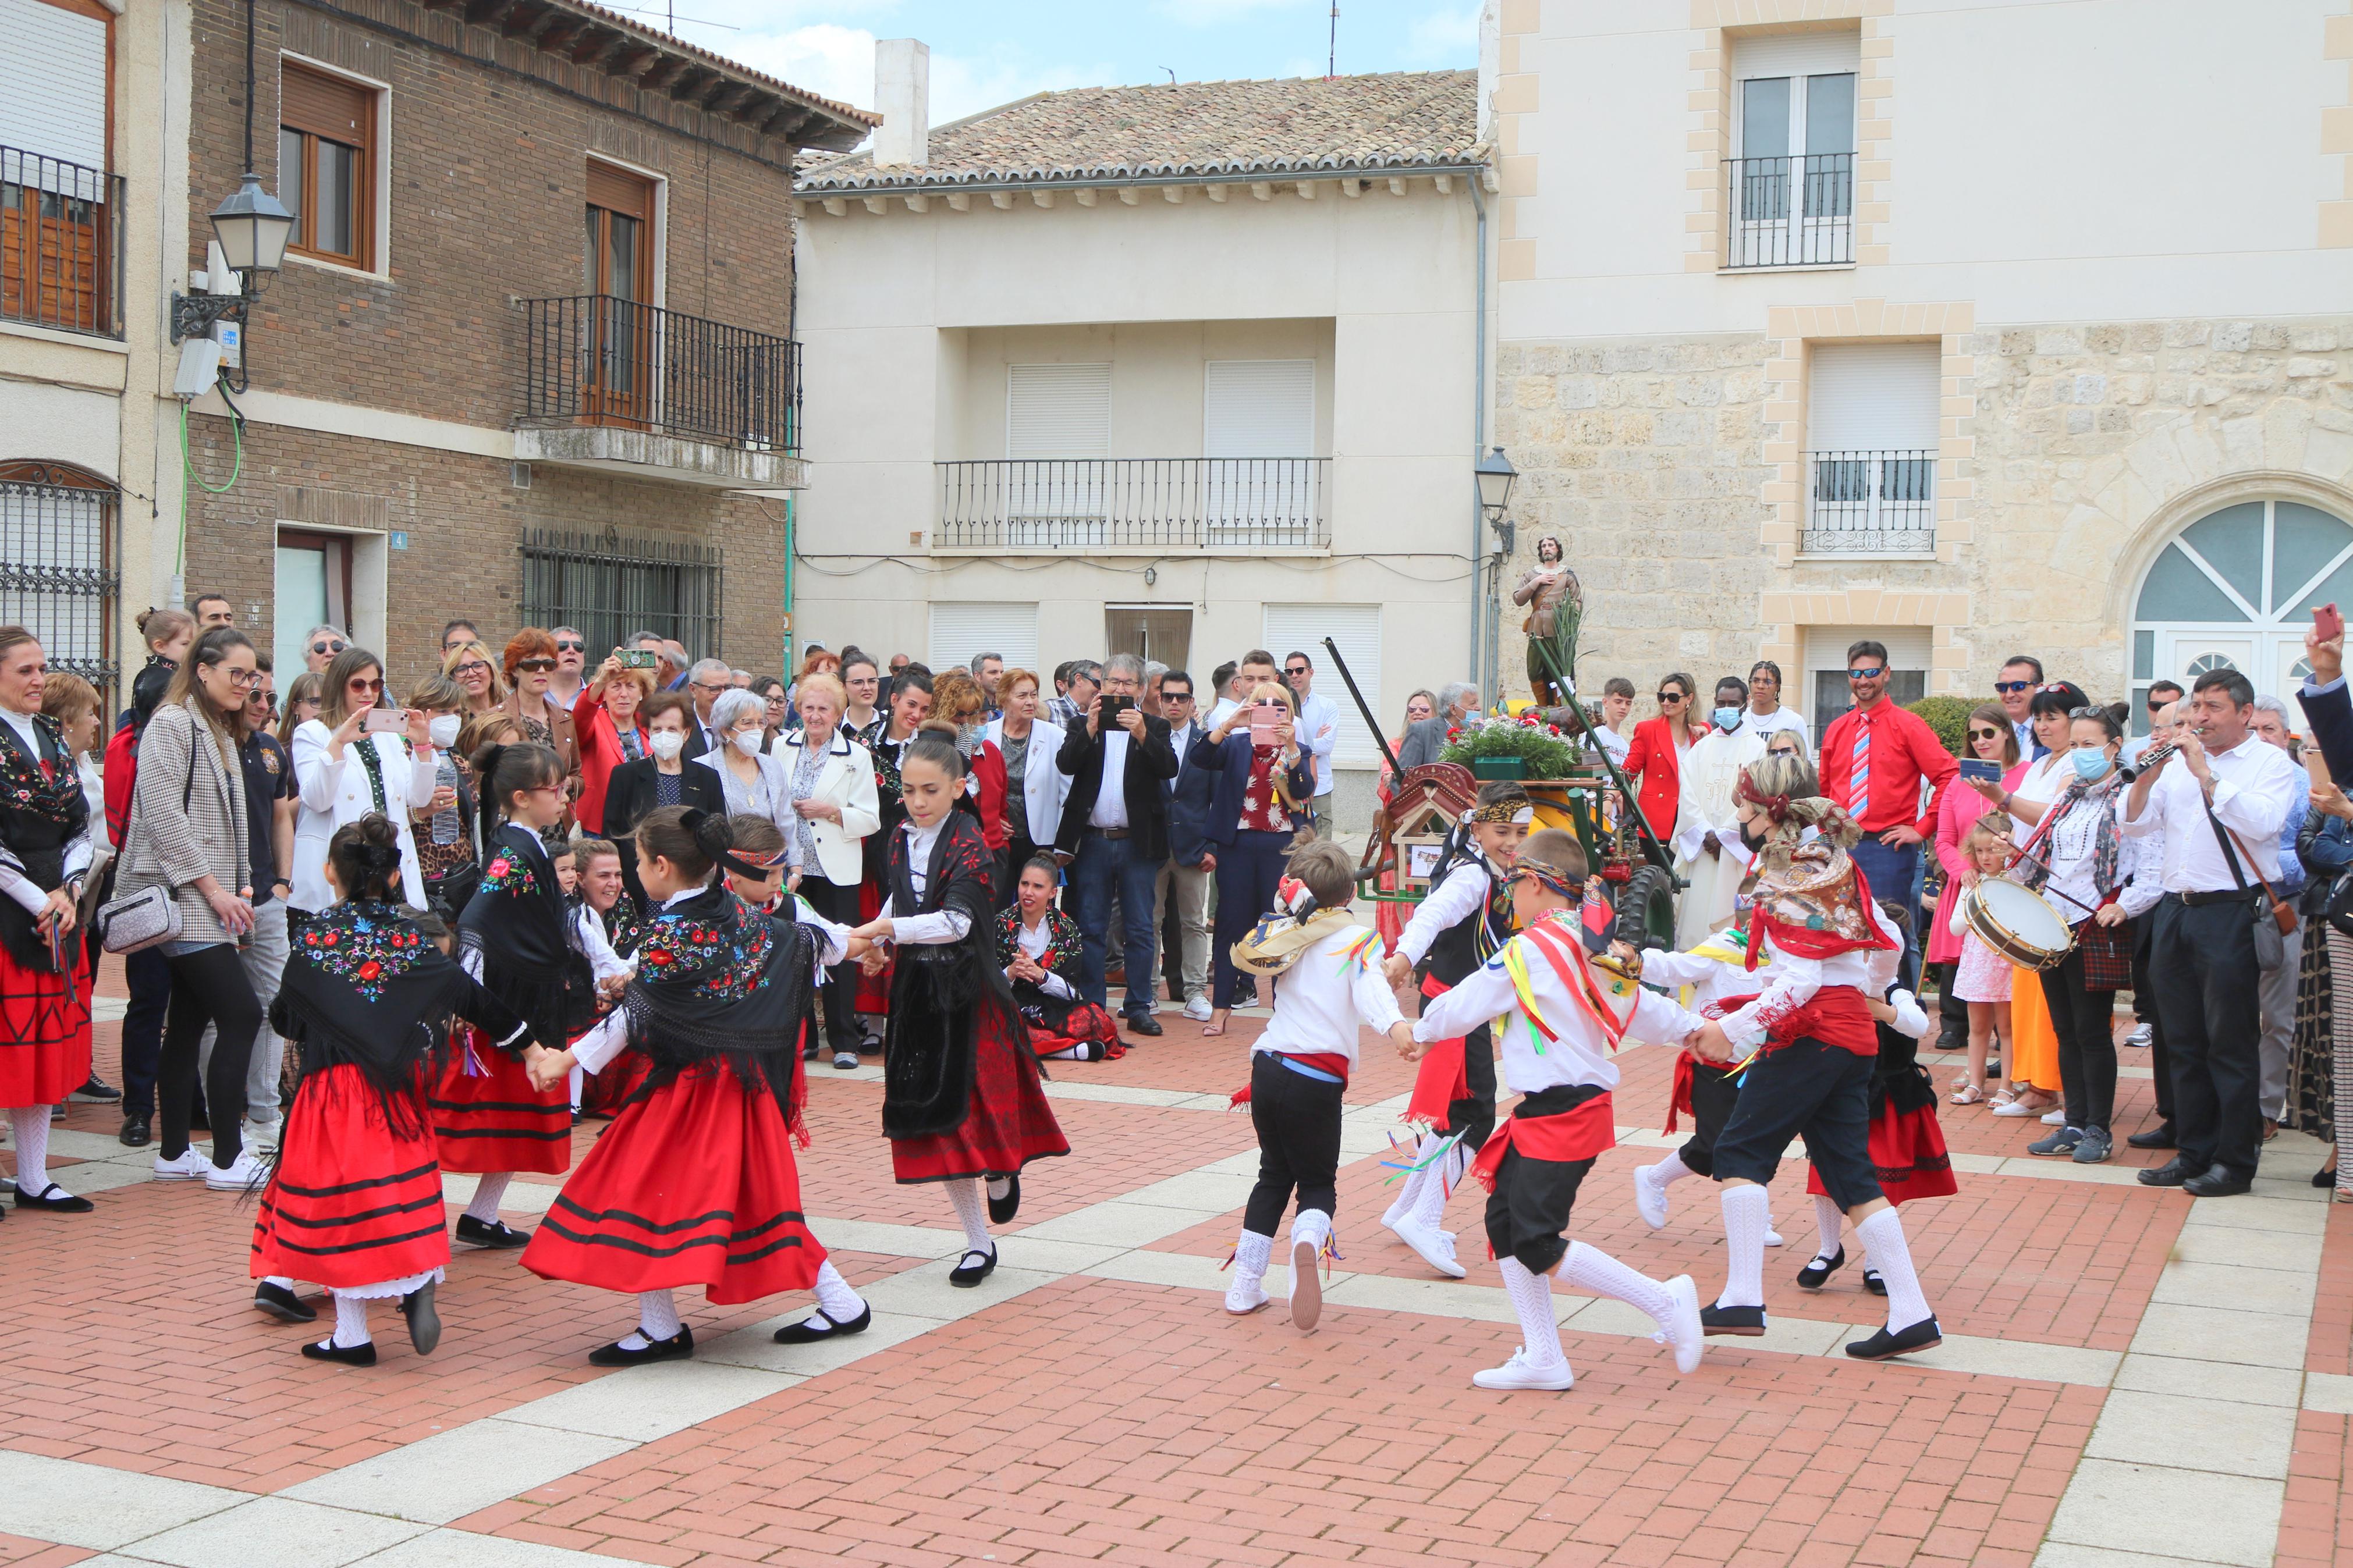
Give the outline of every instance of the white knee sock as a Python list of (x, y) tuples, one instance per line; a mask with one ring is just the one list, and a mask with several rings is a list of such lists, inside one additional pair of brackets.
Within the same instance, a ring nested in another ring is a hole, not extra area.
[(1727, 1307), (1762, 1307), (1762, 1276), (1764, 1239), (1769, 1218), (1769, 1199), (1766, 1188), (1753, 1184), (1726, 1188), (1722, 1194), (1727, 1247), (1727, 1281), (1716, 1305)]
[(337, 1290), (333, 1294), (336, 1315), (335, 1327), (328, 1343), (343, 1348), (351, 1348), (369, 1342), (371, 1337), (367, 1324), (368, 1299)]
[(1888, 1331), (1898, 1332), (1932, 1316), (1920, 1287), (1901, 1222), (1895, 1209), (1891, 1205), (1857, 1225), (1858, 1239), (1866, 1247), (1872, 1262), (1888, 1290)]
[(655, 1342), (674, 1338), (680, 1331), (681, 1325), (671, 1289), (664, 1289), (639, 1293), (640, 1322), (638, 1330), (619, 1342), (621, 1348), (632, 1351), (641, 1349)]
[(1450, 1194), (1451, 1167), (1459, 1147), (1430, 1168), (1411, 1208), (1405, 1216), (1406, 1222), (1434, 1229), (1440, 1227)]
[(50, 1132), (50, 1106), (41, 1105), (10, 1110), (16, 1171), (15, 1181), (18, 1188), (31, 1196), (39, 1196), (49, 1184), (45, 1164)]
[(996, 1249), (987, 1229), (986, 1212), (981, 1192), (981, 1182), (976, 1178), (951, 1179), (944, 1184), (956, 1215), (964, 1229), (969, 1250), (993, 1254)]
[(818, 1305), (831, 1318), (839, 1321), (854, 1321), (865, 1309), (865, 1302), (848, 1283), (829, 1259), (821, 1267), (814, 1286)]
[(1653, 1184), (1662, 1189), (1678, 1180), (1695, 1174), (1680, 1159), (1679, 1151), (1670, 1151), (1660, 1162), (1647, 1168)]
[(1824, 1194), (1813, 1194), (1812, 1200), (1820, 1236), (1817, 1258), (1826, 1262), (1837, 1257), (1840, 1251), (1843, 1213), (1832, 1199)]
[(1425, 1164), (1440, 1142), (1435, 1133), (1425, 1133), (1420, 1137), (1412, 1155), (1412, 1162), (1418, 1168), (1411, 1171), (1405, 1177), (1399, 1192), (1383, 1219), (1384, 1225), (1392, 1225), (1411, 1215), (1416, 1210), (1424, 1185), (1436, 1180), (1432, 1170)]
[(583, 1092), (586, 1074), (584, 1068), (575, 1066), (568, 1073), (570, 1105), (571, 1110), (575, 1112), (580, 1111), (583, 1102)]
[(987, 1180), (987, 1194), (990, 1199), (1001, 1201), (1009, 1194), (1011, 1188), (1011, 1179), (1005, 1177), (992, 1177)]
[(465, 1215), (491, 1225), (499, 1222), (499, 1205), (512, 1179), (512, 1173), (501, 1172), (483, 1174), (480, 1177), (477, 1191), (464, 1211)]
[(1512, 1256), (1499, 1258), (1498, 1265), (1509, 1298), (1522, 1326), (1526, 1357), (1531, 1363), (1546, 1367), (1567, 1365), (1552, 1306), (1549, 1277), (1534, 1274)]
[(1618, 1260), (1607, 1253), (1580, 1241), (1571, 1241), (1559, 1272), (1563, 1281), (1584, 1290), (1618, 1300), (1638, 1308), (1664, 1327), (1673, 1310), (1673, 1301), (1666, 1287)]
[(1237, 1279), (1255, 1282), (1262, 1279), (1271, 1258), (1274, 1237), (1244, 1229), (1238, 1238), (1232, 1266)]
[(269, 1276), (265, 1278), (262, 1282), (291, 1292), (296, 1283), (292, 1277)]

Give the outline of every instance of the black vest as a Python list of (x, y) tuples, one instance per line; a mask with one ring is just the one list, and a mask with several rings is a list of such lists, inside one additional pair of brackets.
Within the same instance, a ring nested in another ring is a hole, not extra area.
[(1468, 866), (1486, 871), (1491, 885), (1482, 908), (1439, 932), (1422, 963), (1422, 971), (1451, 989), (1477, 970), (1511, 938), (1514, 921), (1509, 888), (1459, 828), (1447, 844), (1430, 882), (1433, 892), (1456, 868)]
[[(15, 726), (0, 721), (0, 841), (27, 878), (47, 893), (62, 885), (65, 849), (87, 829), (89, 811), (78, 770), (51, 720), (37, 716), (33, 723), (40, 744), (37, 757), (27, 752)], [(0, 898), (0, 942), (20, 964), (45, 973), (53, 971), (47, 941), (36, 931), (33, 916), (12, 899)], [(48, 776), (42, 775), (41, 763), (48, 763)], [(29, 797), (20, 802), (19, 789)]]

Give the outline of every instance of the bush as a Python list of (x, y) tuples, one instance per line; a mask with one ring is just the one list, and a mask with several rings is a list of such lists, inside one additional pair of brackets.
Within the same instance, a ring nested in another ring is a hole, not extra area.
[(1997, 703), (1994, 698), (1963, 698), (1948, 696), (1930, 696), (1908, 705), (1908, 710), (1927, 722), (1947, 752), (1957, 759), (1972, 754), (1967, 750), (1967, 723), (1968, 713), (1978, 706)]
[(1440, 760), (1470, 766), (1474, 758), (1489, 756), (1517, 756), (1525, 759), (1525, 776), (1529, 779), (1550, 780), (1567, 777), (1581, 753), (1581, 748), (1564, 738), (1564, 732), (1531, 713), (1518, 718), (1498, 719), (1452, 731)]

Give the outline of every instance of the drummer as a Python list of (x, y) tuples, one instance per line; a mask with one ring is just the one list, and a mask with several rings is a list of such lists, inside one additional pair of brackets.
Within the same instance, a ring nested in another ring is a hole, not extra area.
[(2029, 1152), (2096, 1164), (2110, 1158), (2117, 1066), (2112, 1020), (2115, 994), (2131, 984), (2132, 933), (2126, 922), (2154, 907), (2161, 894), (2156, 876), (2132, 876), (2143, 840), (2126, 841), (2116, 819), (2125, 783), (2117, 768), (2127, 710), (2120, 705), (2073, 709), (2065, 750), (2053, 753), (2065, 780), (2055, 801), (2032, 800), (1979, 782), (1976, 785), (2021, 823), (2041, 831), (2041, 841), (2012, 874), (2024, 887), (2040, 891), (2072, 931), (2073, 945), (2061, 961), (2037, 976), (2056, 1037), (2065, 1120), (2052, 1134), (2029, 1145)]

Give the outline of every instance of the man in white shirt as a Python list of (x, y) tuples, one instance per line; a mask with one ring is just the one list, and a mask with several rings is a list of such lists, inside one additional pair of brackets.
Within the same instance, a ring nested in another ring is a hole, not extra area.
[(2306, 791), (2305, 774), (2286, 754), (2253, 733), (2254, 693), (2244, 675), (2224, 668), (2196, 679), (2177, 753), (2139, 774), (2126, 796), (2118, 825), (2127, 836), (2161, 835), (2164, 896), (2156, 907), (2151, 970), (2169, 1059), (2179, 1152), (2168, 1164), (2138, 1173), (2143, 1184), (2180, 1187), (2196, 1197), (2232, 1195), (2249, 1192), (2260, 1149), (2258, 962), (2253, 921), (2271, 917), (2256, 877), (2278, 884), (2278, 839), (2292, 805)]
[(559, 626), (552, 633), (556, 645), (557, 668), (551, 678), (546, 699), (552, 704), (569, 713), (586, 683), (586, 644), (585, 635), (576, 628)]
[(1336, 744), (1339, 708), (1332, 699), (1312, 693), (1314, 668), (1308, 654), (1294, 650), (1285, 657), (1284, 672), (1299, 702), (1298, 742), (1314, 759), (1316, 784), (1312, 810), (1317, 837), (1330, 839), (1335, 831), (1330, 806), (1334, 786), (1332, 758)]
[(2041, 661), (2030, 655), (2018, 655), (2007, 660), (2000, 669), (1994, 689), (2014, 731), (2021, 760), (2032, 761), (2047, 753), (2048, 749), (2038, 742), (2028, 713), (2035, 690), (2045, 679)]
[(1802, 754), (1811, 755), (1814, 752), (1809, 722), (1801, 713), (1780, 703), (1784, 679), (1779, 666), (1772, 660), (1761, 660), (1753, 666), (1749, 679), (1749, 698), (1744, 725), (1763, 740), (1784, 729), (1799, 734)]

